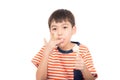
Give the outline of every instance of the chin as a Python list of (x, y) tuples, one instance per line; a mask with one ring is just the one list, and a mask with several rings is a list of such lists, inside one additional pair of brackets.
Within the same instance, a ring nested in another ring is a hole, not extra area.
[(66, 46), (62, 43), (61, 44), (60, 43), (58, 47), (62, 48)]

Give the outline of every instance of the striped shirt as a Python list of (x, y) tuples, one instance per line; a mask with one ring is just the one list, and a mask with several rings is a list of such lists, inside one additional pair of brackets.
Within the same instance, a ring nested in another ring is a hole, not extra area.
[[(58, 46), (58, 48), (53, 50), (53, 53), (50, 54), (49, 57), (48, 61), (47, 80), (75, 80), (75, 75), (82, 75), (82, 74), (79, 70), (76, 74), (75, 70), (75, 66), (74, 66), (76, 63), (76, 56), (79, 55), (81, 56), (84, 62), (88, 69), (95, 78), (97, 78), (97, 74), (93, 64), (92, 57), (88, 49), (85, 45), (81, 44), (78, 42), (73, 42), (79, 46), (79, 53), (78, 53), (74, 51), (73, 50), (73, 49), (65, 51), (66, 50), (61, 50)], [(38, 67), (41, 61), (41, 59), (43, 55), (43, 53), (45, 49), (45, 47), (42, 47), (40, 51), (33, 57), (32, 62), (36, 67)]]

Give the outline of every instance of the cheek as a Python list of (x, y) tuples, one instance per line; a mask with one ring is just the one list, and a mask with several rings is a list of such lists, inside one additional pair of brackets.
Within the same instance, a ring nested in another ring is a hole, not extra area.
[(57, 36), (56, 32), (51, 32), (51, 38), (55, 38), (56, 40)]
[(66, 31), (64, 34), (64, 35), (69, 36), (72, 34), (71, 31)]
[(55, 35), (56, 33), (56, 32), (51, 30), (51, 32), (50, 30), (51, 35)]
[(67, 32), (69, 33), (64, 34), (64, 38), (68, 39), (68, 41), (71, 37), (71, 33)]
[(69, 39), (71, 38), (72, 34), (71, 32), (67, 32), (64, 34), (64, 38), (65, 37)]

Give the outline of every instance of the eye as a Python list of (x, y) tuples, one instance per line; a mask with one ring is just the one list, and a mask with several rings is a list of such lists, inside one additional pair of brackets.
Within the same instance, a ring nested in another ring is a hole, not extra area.
[(53, 31), (57, 30), (57, 28), (52, 28)]
[(65, 26), (63, 28), (65, 29), (69, 27)]

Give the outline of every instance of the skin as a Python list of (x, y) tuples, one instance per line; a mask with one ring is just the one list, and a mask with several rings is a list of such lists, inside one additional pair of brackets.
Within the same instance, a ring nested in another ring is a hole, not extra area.
[[(49, 41), (48, 42), (45, 40), (44, 39), (46, 47), (43, 56), (41, 63), (38, 67), (36, 74), (36, 80), (46, 80), (47, 76), (47, 64), (49, 56), (49, 55), (52, 51), (52, 50), (58, 46), (62, 49), (65, 50), (73, 49), (71, 48), (75, 45), (72, 43), (71, 44), (71, 40), (72, 34), (73, 36), (76, 32), (76, 27), (71, 25), (70, 22), (66, 21), (66, 22), (64, 21), (60, 23), (58, 22), (57, 24), (54, 20), (51, 24), (50, 29), (50, 34), (51, 36)], [(77, 69), (81, 70), (83, 75), (85, 79), (86, 80), (94, 80), (94, 78), (88, 70), (84, 64), (84, 63), (81, 57), (80, 56), (77, 60), (78, 63), (82, 65), (76, 65), (77, 67)]]

